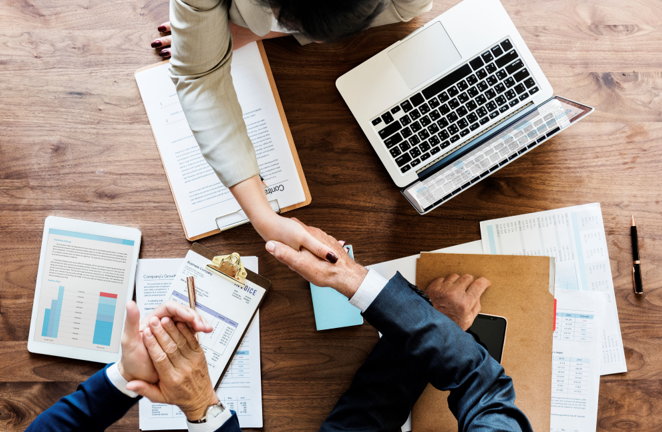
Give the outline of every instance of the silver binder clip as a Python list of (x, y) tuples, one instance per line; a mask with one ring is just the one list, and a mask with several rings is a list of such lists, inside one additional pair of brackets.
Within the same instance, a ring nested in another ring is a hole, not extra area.
[[(215, 219), (218, 229), (222, 232), (230, 229), (244, 224), (250, 222), (244, 211), (240, 208), (241, 209), (219, 216)], [(273, 211), (280, 214), (281, 208), (277, 199), (268, 201)]]

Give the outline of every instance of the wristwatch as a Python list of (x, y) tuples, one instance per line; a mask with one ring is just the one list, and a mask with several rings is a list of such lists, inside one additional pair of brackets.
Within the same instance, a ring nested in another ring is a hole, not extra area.
[(207, 423), (208, 420), (218, 417), (221, 414), (227, 409), (225, 407), (220, 400), (218, 404), (212, 405), (207, 408), (205, 416), (199, 420), (191, 421), (189, 420), (190, 423), (197, 424)]

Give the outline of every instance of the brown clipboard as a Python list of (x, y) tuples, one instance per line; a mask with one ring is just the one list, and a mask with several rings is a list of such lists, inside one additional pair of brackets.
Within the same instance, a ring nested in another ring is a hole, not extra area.
[[(487, 277), (492, 284), (481, 297), (481, 313), (503, 316), (507, 319), (508, 325), (502, 363), (506, 374), (512, 377), (516, 395), (516, 404), (527, 416), (535, 431), (549, 430), (551, 414), (553, 333), (555, 320), (555, 300), (549, 289), (553, 285), (551, 257), (541, 256), (525, 256), (422, 253), (417, 263), (416, 282), (421, 289), (426, 289), (431, 281), (439, 277), (444, 277), (453, 273)], [(457, 421), (448, 407), (447, 398), (449, 393), (440, 391), (429, 384), (412, 409), (412, 432), (444, 432), (457, 431)]]
[[(270, 280), (246, 268), (247, 275), (246, 280), (265, 289), (266, 292), (256, 307), (244, 331), (233, 350), (232, 354), (227, 364), (224, 368), (217, 383), (215, 383), (214, 388), (217, 388), (225, 375), (237, 350), (251, 325), (255, 316), (268, 292), (272, 284)], [(218, 254), (206, 247), (196, 242), (191, 245), (191, 250), (207, 259), (211, 262)], [(215, 275), (216, 278), (221, 276)]]
[[(292, 135), (282, 104), (262, 41), (256, 41), (264, 66), (274, 98), (289, 145), (299, 178), (301, 182), (305, 197), (304, 201), (280, 209), (280, 213), (284, 213), (293, 210), (309, 205), (312, 201), (312, 197), (302, 168), (298, 154)], [(157, 144), (157, 150), (161, 159), (169, 186), (173, 194), (173, 199), (175, 203), (186, 238), (190, 241), (195, 241), (221, 232), (220, 228), (190, 238), (184, 223), (178, 203), (173, 191), (171, 182), (160, 151)], [(169, 59), (136, 70), (135, 75), (143, 71), (169, 63)], [(154, 131), (152, 126), (152, 132), (154, 136)]]

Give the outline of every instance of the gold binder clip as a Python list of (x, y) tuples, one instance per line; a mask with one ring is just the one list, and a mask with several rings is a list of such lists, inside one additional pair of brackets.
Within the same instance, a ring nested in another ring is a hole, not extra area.
[(229, 255), (214, 256), (212, 263), (206, 266), (208, 269), (221, 276), (229, 278), (234, 282), (238, 282), (244, 285), (246, 284), (247, 272), (242, 263), (240, 255), (235, 252)]

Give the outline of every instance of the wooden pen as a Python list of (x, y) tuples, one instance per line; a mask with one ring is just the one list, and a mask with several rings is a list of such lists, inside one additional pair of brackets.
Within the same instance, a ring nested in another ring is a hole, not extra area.
[[(190, 308), (195, 311), (196, 307), (196, 293), (195, 288), (194, 277), (193, 276), (189, 276), (186, 280), (187, 280), (187, 284), (189, 304)], [(198, 333), (196, 332), (195, 331), (195, 336), (197, 341), (199, 341)]]

